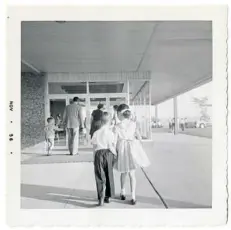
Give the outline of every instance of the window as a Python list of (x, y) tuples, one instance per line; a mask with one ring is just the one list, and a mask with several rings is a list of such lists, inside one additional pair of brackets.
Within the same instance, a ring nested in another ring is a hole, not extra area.
[(77, 82), (72, 83), (49, 83), (48, 88), (49, 94), (86, 94), (87, 92), (87, 83), (85, 82)]
[(126, 93), (127, 91), (127, 83), (125, 82), (118, 82), (120, 81), (114, 82), (115, 81), (104, 82), (98, 81), (100, 82), (89, 82), (89, 92), (92, 93), (96, 94), (97, 93)]

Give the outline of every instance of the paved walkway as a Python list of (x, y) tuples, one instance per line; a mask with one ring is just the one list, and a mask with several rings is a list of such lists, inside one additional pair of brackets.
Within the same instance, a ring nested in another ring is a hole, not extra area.
[[(132, 206), (125, 202), (120, 201), (118, 198), (120, 190), (119, 173), (115, 171), (115, 184), (117, 197), (109, 204), (105, 204), (105, 208), (165, 208), (148, 180), (149, 179), (162, 196), (169, 208), (211, 208), (212, 196), (212, 140), (210, 139), (179, 134), (175, 136), (169, 133), (155, 133), (153, 136), (153, 142), (145, 142), (145, 148), (152, 164), (149, 168), (145, 169), (148, 179), (145, 176), (141, 169), (138, 169), (136, 173), (137, 179), (137, 198), (138, 202), (136, 206)], [(44, 209), (77, 208), (96, 208), (96, 192), (94, 175), (92, 162), (85, 162), (84, 160), (76, 163), (52, 163), (22, 164), (21, 177), (21, 208)], [(26, 150), (22, 156), (22, 161), (25, 161), (32, 157), (41, 157), (42, 152), (41, 145)], [(127, 183), (126, 190), (128, 194), (128, 200), (130, 192), (129, 183)], [(61, 150), (56, 154), (64, 154)], [(91, 154), (87, 151), (85, 154)], [(71, 156), (66, 155), (67, 158)]]

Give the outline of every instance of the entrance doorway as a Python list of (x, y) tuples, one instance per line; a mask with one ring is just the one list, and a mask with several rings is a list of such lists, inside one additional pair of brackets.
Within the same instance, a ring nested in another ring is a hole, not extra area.
[[(86, 136), (80, 136), (79, 143), (79, 149), (87, 149), (91, 148), (90, 137), (89, 133), (91, 125), (91, 115), (93, 110), (97, 109), (98, 104), (101, 103), (105, 105), (107, 113), (113, 114), (113, 106), (128, 102), (127, 95), (126, 93), (120, 94), (106, 94), (108, 93), (102, 94), (93, 94), (89, 93), (90, 94), (74, 94), (62, 95), (64, 94), (49, 95), (49, 110), (50, 116), (54, 117), (55, 120), (59, 113), (63, 122), (63, 115), (65, 108), (68, 104), (71, 104), (74, 97), (79, 97), (81, 106), (85, 107), (86, 115)], [(56, 148), (62, 148), (67, 149), (68, 145), (67, 139), (67, 135), (66, 131), (57, 132), (55, 143)], [(64, 128), (61, 121), (60, 128)]]
[[(86, 114), (86, 126), (87, 134), (85, 138), (80, 139), (80, 148), (87, 148), (91, 147), (90, 140), (90, 135), (89, 135), (91, 123), (91, 115), (93, 110), (97, 109), (98, 104), (101, 103), (105, 104), (106, 111), (113, 115), (113, 106), (125, 103), (129, 105), (132, 111), (133, 120), (135, 121), (140, 132), (143, 140), (152, 140), (151, 133), (151, 95), (150, 80), (137, 79), (112, 81), (102, 81), (96, 78), (92, 81), (87, 80), (82, 82), (76, 82), (74, 78), (71, 78), (67, 80), (63, 78), (59, 78), (60, 82), (54, 82), (55, 78), (50, 77), (51, 82), (48, 81), (47, 97), (49, 101), (46, 105), (46, 116), (50, 116), (50, 114), (63, 113), (66, 106), (71, 103), (74, 97), (80, 97), (80, 104), (85, 108)], [(67, 136), (65, 132), (64, 133), (62, 145), (67, 149)], [(53, 104), (50, 104), (50, 100), (53, 100)], [(62, 102), (62, 107), (60, 104), (60, 99)]]
[[(64, 99), (50, 99), (49, 103), (50, 109), (50, 116), (54, 118), (55, 119), (55, 123), (60, 129), (64, 128), (62, 122), (63, 120), (63, 113), (65, 109), (66, 105), (66, 100)], [(55, 146), (64, 147), (66, 147), (67, 143), (66, 142), (67, 137), (65, 128), (63, 131), (57, 131), (55, 137)]]

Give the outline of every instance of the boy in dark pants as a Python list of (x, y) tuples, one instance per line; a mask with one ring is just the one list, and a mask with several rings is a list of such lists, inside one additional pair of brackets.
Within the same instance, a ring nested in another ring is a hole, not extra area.
[(98, 198), (99, 202), (99, 206), (103, 206), (104, 202), (109, 204), (110, 200), (110, 197), (114, 196), (115, 192), (114, 191), (114, 184), (113, 167), (113, 163), (116, 157), (116, 153), (114, 145), (114, 135), (110, 127), (110, 121), (108, 113), (104, 112), (102, 119), (102, 127), (93, 134), (92, 141), (94, 152), (94, 167), (96, 183)]

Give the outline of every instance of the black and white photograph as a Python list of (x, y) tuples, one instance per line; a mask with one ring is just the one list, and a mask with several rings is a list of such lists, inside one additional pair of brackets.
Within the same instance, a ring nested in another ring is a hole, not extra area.
[[(220, 73), (215, 70), (214, 57), (220, 55), (216, 52), (218, 41), (214, 44), (214, 32), (219, 33), (218, 23), (214, 23), (212, 18), (180, 19), (136, 19), (75, 20), (63, 17), (50, 19), (40, 14), (41, 20), (34, 18), (19, 21), (21, 26), (17, 30), (20, 35), (19, 45), (20, 56), (20, 84), (17, 91), (19, 102), (14, 109), (20, 112), (19, 127), (20, 164), (19, 168), (20, 186), (19, 210), (84, 210), (97, 212), (115, 210), (154, 210), (158, 212), (166, 210), (212, 211), (217, 206), (213, 199), (218, 194), (213, 192), (215, 185), (212, 180), (218, 177), (216, 173), (219, 169), (214, 166), (218, 149), (214, 142), (217, 136), (225, 134), (225, 120), (219, 120), (219, 116), (214, 114), (215, 109), (219, 115), (217, 103), (223, 108), (219, 111), (225, 116), (225, 106), (213, 95), (217, 85), (218, 91), (224, 89), (224, 72), (220, 72), (221, 85), (217, 84), (216, 76)], [(224, 197), (225, 189), (225, 177), (221, 177), (221, 193)], [(224, 154), (221, 153), (220, 163), (223, 164)], [(216, 123), (221, 124), (220, 132), (216, 132), (219, 128)]]
[[(21, 22), (21, 60), (22, 64), (21, 89), (21, 145), (22, 149), (21, 194), (21, 208), (93, 208), (97, 204), (106, 208), (176, 208), (211, 208), (212, 204), (212, 112), (211, 84), (212, 80), (212, 23), (199, 21), (96, 22), (53, 21), (55, 22)], [(163, 199), (164, 204), (156, 194), (155, 187)]]

